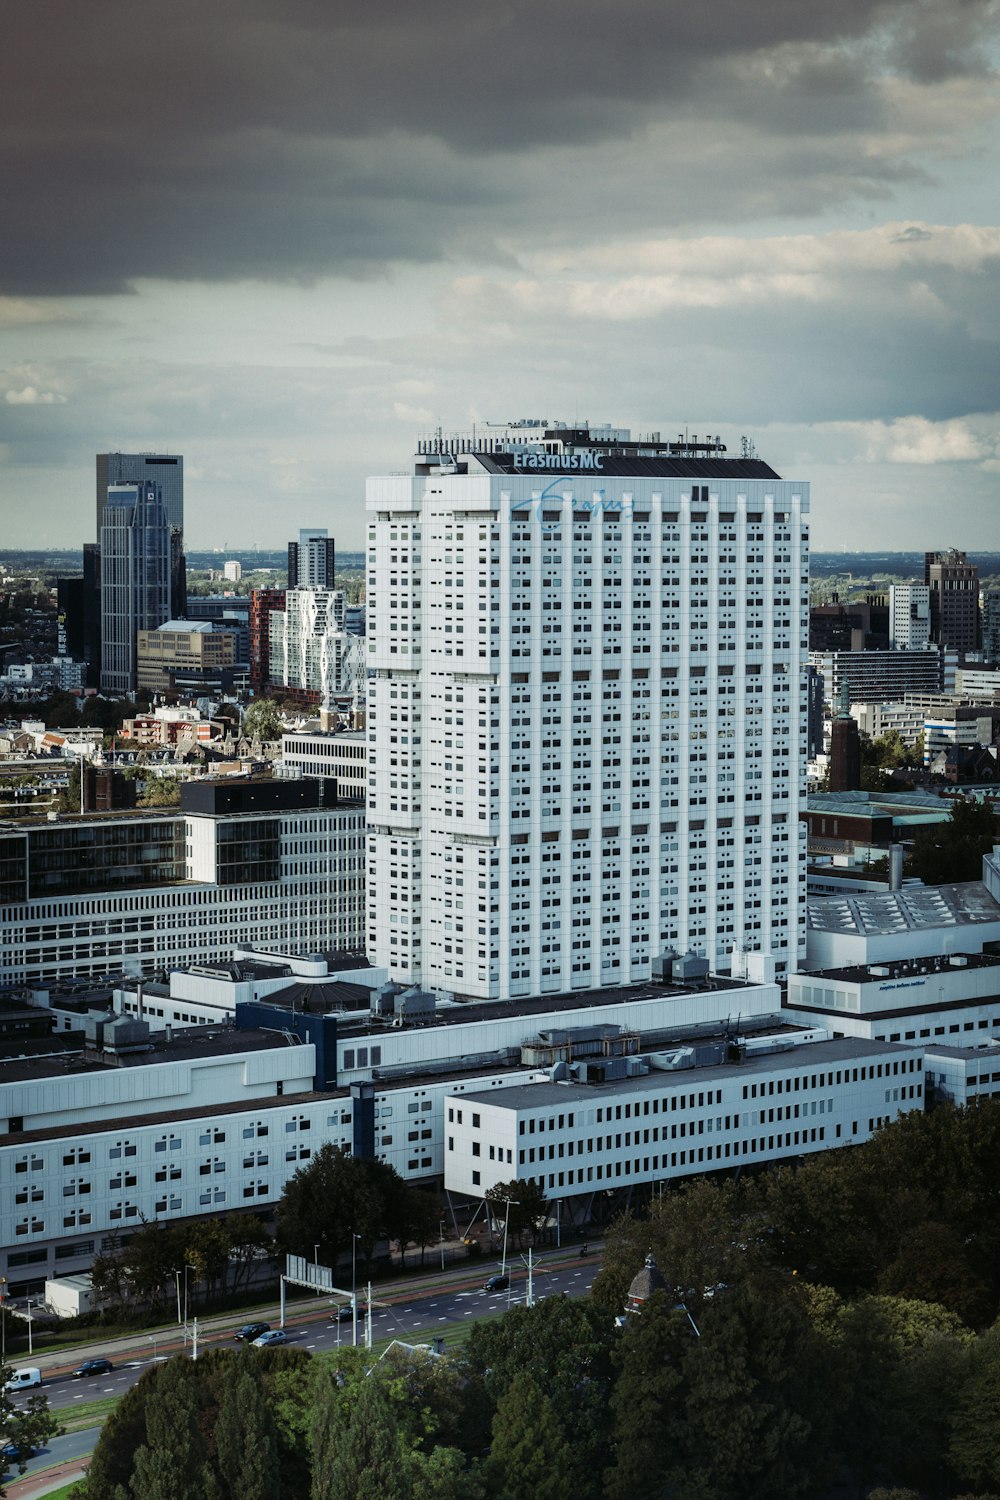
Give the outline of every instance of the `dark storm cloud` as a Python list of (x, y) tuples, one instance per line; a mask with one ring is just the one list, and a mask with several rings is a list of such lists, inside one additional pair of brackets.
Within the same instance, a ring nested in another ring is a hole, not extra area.
[[(12, 294), (121, 291), (136, 277), (310, 279), (326, 274), (375, 275), (392, 263), (428, 261), (475, 251), (498, 259), (504, 239), (533, 236), (551, 191), (562, 198), (567, 229), (586, 233), (615, 184), (588, 171), (588, 152), (628, 142), (642, 159), (651, 129), (694, 127), (717, 165), (716, 208), (737, 219), (772, 210), (778, 189), (746, 170), (744, 131), (799, 143), (798, 155), (770, 154), (786, 200), (810, 191), (807, 140), (815, 141), (825, 175), (841, 195), (887, 190), (903, 164), (875, 159), (859, 133), (879, 130), (885, 106), (876, 82), (883, 72), (936, 79), (975, 71), (997, 0), (848, 0), (820, 7), (795, 0), (624, 0), (554, 0), (473, 6), (453, 0), (260, 3), (256, 0), (89, 1), (85, 6), (37, 0), (18, 9), (0, 50), (0, 94), (5, 232), (0, 243), (0, 291)], [(683, 224), (712, 205), (677, 194), (670, 159), (648, 159), (646, 192), (629, 200), (630, 222)]]

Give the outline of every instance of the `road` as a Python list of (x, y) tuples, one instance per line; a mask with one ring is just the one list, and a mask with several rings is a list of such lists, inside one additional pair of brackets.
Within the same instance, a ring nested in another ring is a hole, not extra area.
[[(486, 1293), (480, 1280), (499, 1268), (485, 1264), (474, 1280), (468, 1273), (451, 1274), (439, 1284), (411, 1289), (397, 1285), (373, 1294), (372, 1335), (374, 1344), (395, 1338), (407, 1343), (425, 1343), (449, 1326), (500, 1313), (527, 1300), (527, 1274), (520, 1266), (511, 1266), (511, 1286), (503, 1292)], [(43, 1389), (54, 1412), (68, 1414), (74, 1405), (123, 1395), (151, 1364), (180, 1351), (178, 1339), (123, 1339), (129, 1350), (121, 1355), (112, 1340), (102, 1349), (81, 1350), (77, 1362), (102, 1352), (116, 1365), (111, 1375), (79, 1380), (59, 1368), (46, 1373)], [(92, 1427), (56, 1439), (29, 1463), (25, 1476), (7, 1475), (6, 1485), (11, 1500), (31, 1500), (79, 1475), (81, 1466), (96, 1444), (100, 1428)], [(286, 1323), (289, 1345), (315, 1352), (351, 1345), (352, 1323), (331, 1323), (328, 1305), (290, 1303)], [(601, 1267), (599, 1257), (536, 1264), (532, 1288), (536, 1300), (559, 1294), (584, 1295)], [(228, 1328), (199, 1341), (199, 1349), (232, 1346), (232, 1319)], [(15, 1406), (27, 1400), (29, 1393), (13, 1398)], [(359, 1319), (358, 1340), (363, 1343), (364, 1329)], [(269, 1318), (273, 1326), (279, 1326), (277, 1317)]]
[(65, 1483), (79, 1475), (83, 1464), (95, 1447), (101, 1429), (94, 1427), (56, 1438), (33, 1459), (29, 1461), (24, 1476), (18, 1474), (15, 1468), (5, 1478), (7, 1493), (11, 1500), (29, 1500), (32, 1496), (44, 1494), (48, 1489)]
[[(425, 1344), (450, 1325), (473, 1321), (524, 1302), (528, 1291), (528, 1274), (515, 1271), (507, 1292), (484, 1292), (482, 1284), (422, 1288), (415, 1294), (396, 1286), (384, 1297), (375, 1289), (372, 1301), (372, 1342), (378, 1344), (393, 1337), (409, 1344)], [(75, 1381), (66, 1373), (46, 1374), (43, 1389), (53, 1412), (105, 1397), (121, 1397), (149, 1365), (180, 1351), (173, 1340), (167, 1347), (163, 1338), (119, 1356), (111, 1341), (97, 1351), (115, 1363), (110, 1375)], [(327, 1297), (311, 1302), (289, 1302), (285, 1329), (290, 1346), (314, 1353), (351, 1343), (351, 1323), (331, 1323)], [(583, 1296), (601, 1268), (597, 1258), (537, 1270), (534, 1276), (534, 1299), (560, 1295)], [(198, 1339), (198, 1351), (232, 1345), (232, 1323), (225, 1332)], [(358, 1316), (358, 1344), (364, 1343), (364, 1322)], [(270, 1316), (271, 1329), (278, 1327), (277, 1317)], [(27, 1401), (27, 1394), (14, 1402)]]

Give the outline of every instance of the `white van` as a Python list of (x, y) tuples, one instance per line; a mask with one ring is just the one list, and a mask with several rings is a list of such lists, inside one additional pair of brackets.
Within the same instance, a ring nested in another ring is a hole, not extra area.
[(5, 1392), (13, 1392), (42, 1385), (42, 1377), (40, 1369), (36, 1367), (25, 1367), (14, 1371), (11, 1378), (7, 1381), (4, 1387)]

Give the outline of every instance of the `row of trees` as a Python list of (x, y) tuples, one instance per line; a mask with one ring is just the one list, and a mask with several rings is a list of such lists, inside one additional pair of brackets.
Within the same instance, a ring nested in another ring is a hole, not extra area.
[(705, 1288), (732, 1283), (754, 1267), (832, 1288), (843, 1298), (881, 1294), (938, 1303), (973, 1328), (989, 1325), (1000, 1312), (1000, 1100), (987, 1100), (960, 1112), (949, 1108), (907, 1113), (862, 1146), (818, 1154), (797, 1167), (741, 1179), (702, 1179), (654, 1204), (647, 1219), (624, 1219), (609, 1240), (599, 1285), (603, 1301), (620, 1305), (635, 1267), (650, 1247), (669, 1282), (690, 1298), (702, 1299)]
[(97, 1300), (117, 1313), (143, 1309), (160, 1310), (176, 1298), (179, 1272), (192, 1306), (201, 1297), (211, 1299), (239, 1295), (250, 1283), (254, 1270), (261, 1262), (273, 1262), (274, 1245), (267, 1227), (253, 1216), (236, 1214), (171, 1225), (153, 1221), (143, 1224), (122, 1246), (96, 1256), (90, 1276)]
[[(379, 1245), (387, 1241), (396, 1246), (403, 1264), (411, 1246), (423, 1253), (440, 1239), (442, 1220), (437, 1195), (408, 1185), (392, 1167), (378, 1160), (355, 1158), (343, 1147), (327, 1144), (287, 1182), (278, 1206), (276, 1238), (257, 1217), (235, 1214), (174, 1224), (155, 1221), (146, 1222), (120, 1246), (96, 1257), (91, 1273), (95, 1294), (116, 1312), (165, 1307), (176, 1295), (178, 1271), (188, 1267), (188, 1298), (216, 1300), (244, 1293), (261, 1262), (274, 1263), (285, 1251), (332, 1266), (353, 1252), (362, 1274), (367, 1277)], [(529, 1184), (512, 1184), (505, 1196), (522, 1200), (511, 1208), (511, 1234), (519, 1236), (544, 1210), (544, 1199), (533, 1198)]]

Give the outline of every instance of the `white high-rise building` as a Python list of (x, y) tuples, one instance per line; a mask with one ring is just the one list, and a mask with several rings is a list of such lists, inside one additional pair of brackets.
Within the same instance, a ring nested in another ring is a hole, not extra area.
[(343, 592), (317, 586), (300, 587), (286, 591), (284, 610), (271, 612), (270, 629), (270, 678), (273, 683), (318, 693), (322, 703), (328, 703), (337, 695), (352, 695), (363, 703), (365, 671), (364, 640), (347, 632), (345, 620), (345, 596)]
[(931, 637), (931, 617), (930, 586), (924, 583), (912, 581), (907, 583), (891, 585), (889, 591), (889, 625), (890, 645), (893, 650), (927, 651)]
[(412, 476), (372, 478), (367, 489), (369, 728), (368, 952), (394, 978), (469, 996), (502, 998), (624, 984), (649, 977), (654, 960), (667, 951), (695, 952), (724, 968), (733, 945), (770, 953), (781, 970), (804, 957), (804, 845), (799, 819), (805, 773), (808, 485), (784, 480), (755, 458), (727, 459), (719, 440), (638, 440), (621, 430), (531, 422), (462, 437), (421, 441)]

